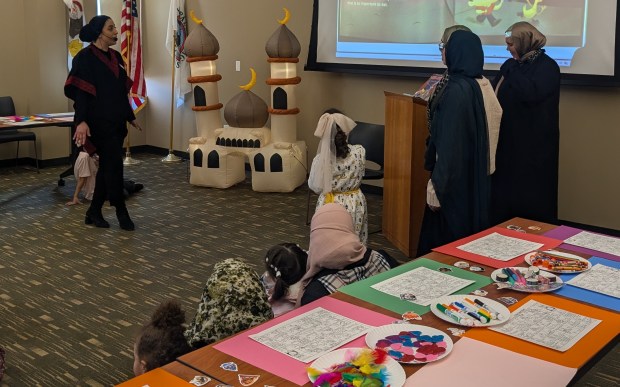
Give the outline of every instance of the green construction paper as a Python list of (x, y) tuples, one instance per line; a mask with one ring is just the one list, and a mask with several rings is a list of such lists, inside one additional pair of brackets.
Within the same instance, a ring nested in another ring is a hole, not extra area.
[(412, 311), (421, 315), (430, 311), (430, 307), (419, 305), (379, 291), (372, 288), (371, 286), (378, 283), (419, 267), (424, 267), (435, 270), (441, 267), (448, 267), (453, 271), (442, 273), (464, 279), (476, 281), (474, 283), (456, 292), (455, 294), (468, 294), (493, 282), (490, 277), (485, 276), (425, 258), (419, 258), (390, 270), (340, 288), (339, 291), (365, 301), (382, 307), (388, 310), (401, 314), (405, 312)]

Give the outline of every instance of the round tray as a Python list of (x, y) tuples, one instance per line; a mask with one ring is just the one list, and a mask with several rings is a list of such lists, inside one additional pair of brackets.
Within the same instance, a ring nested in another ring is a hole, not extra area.
[[(332, 366), (345, 362), (347, 355), (347, 351), (351, 351), (358, 352), (364, 350), (369, 350), (366, 348), (341, 348), (328, 353), (320, 357), (313, 362), (309, 367), (319, 370), (327, 371)], [(387, 357), (385, 365), (387, 373), (389, 374), (388, 381), (390, 386), (396, 387), (400, 387), (404, 385), (406, 378), (405, 371), (401, 365), (391, 357)], [(314, 382), (314, 379), (309, 375), (310, 382)]]
[(366, 344), (371, 348), (381, 348), (387, 351), (389, 356), (393, 358), (397, 361), (406, 364), (415, 364), (426, 363), (439, 360), (445, 357), (452, 351), (453, 345), (452, 339), (444, 332), (434, 328), (421, 325), (411, 324), (390, 324), (388, 325), (380, 326), (373, 329), (366, 334)]
[[(516, 283), (510, 285), (510, 282), (501, 282), (497, 280), (497, 275), (503, 272), (502, 269), (497, 269), (491, 273), (491, 279), (497, 283), (504, 283), (508, 285), (505, 289), (509, 289), (521, 292), (532, 293), (538, 293), (549, 292), (554, 291), (562, 287), (564, 283), (560, 277), (552, 273), (547, 273), (539, 274), (540, 276), (551, 277), (555, 277), (555, 283), (545, 284), (540, 283), (535, 286), (527, 285), (523, 285)], [(510, 267), (509, 269), (514, 271), (518, 269), (521, 274), (525, 275), (528, 269), (524, 267)]]
[[(434, 299), (430, 305), (431, 312), (441, 319), (454, 324), (459, 325), (473, 327), (487, 327), (501, 324), (509, 320), (510, 312), (505, 306), (498, 302), (489, 298), (472, 295), (451, 295)], [(466, 302), (464, 298), (468, 298), (472, 300), (478, 300), (491, 308), (491, 312), (497, 317), (486, 323), (483, 323), (473, 318), (457, 321), (437, 309), (437, 304), (443, 304), (448, 305), (455, 301), (461, 303)]]
[[(579, 273), (589, 270), (593, 265), (586, 259), (577, 255), (572, 254), (559, 251), (551, 250), (547, 250), (542, 252), (564, 257), (576, 259), (587, 264), (586, 268), (578, 270), (562, 270), (548, 269), (541, 265), (535, 265), (542, 270), (549, 272), (562, 274)], [(539, 251), (535, 251), (525, 255), (525, 261), (530, 265), (534, 265), (534, 258)]]

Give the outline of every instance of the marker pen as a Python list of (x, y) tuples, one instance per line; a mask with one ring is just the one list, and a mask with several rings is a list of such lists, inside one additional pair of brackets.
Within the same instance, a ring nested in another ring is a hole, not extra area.
[(480, 306), (484, 308), (493, 314), (494, 314), (496, 319), (501, 319), (502, 317), (500, 313), (495, 310), (485, 303), (481, 301), (478, 299), (474, 299), (474, 302)]
[(473, 324), (470, 318), (461, 317), (450, 309), (444, 305), (440, 304), (436, 304), (437, 309), (460, 324), (471, 326)]
[(508, 277), (508, 279), (511, 285), (514, 285), (517, 279), (514, 273), (508, 268), (503, 268), (502, 270)]
[(459, 302), (454, 302), (455, 306), (462, 310), (464, 312), (468, 315), (474, 318), (484, 324), (489, 323), (490, 319), (483, 315), (478, 313), (477, 311)]
[(495, 319), (495, 318), (491, 312), (483, 308), (470, 299), (465, 297), (465, 301), (477, 310), (477, 313), (481, 314), (488, 318), (488, 320)]

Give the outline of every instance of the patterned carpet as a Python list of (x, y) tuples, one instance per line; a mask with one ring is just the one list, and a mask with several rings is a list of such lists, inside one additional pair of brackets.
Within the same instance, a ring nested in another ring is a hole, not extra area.
[[(67, 178), (65, 187), (57, 187), (58, 176), (66, 167), (44, 168), (39, 175), (28, 169), (0, 168), (0, 344), (7, 350), (7, 372), (0, 386), (109, 386), (131, 378), (133, 337), (160, 301), (170, 297), (181, 300), (190, 320), (213, 264), (227, 257), (241, 257), (261, 271), (263, 255), (272, 244), (288, 241), (307, 247), (309, 230), (306, 224), (306, 189), (302, 187), (288, 194), (253, 192), (249, 180), (225, 191), (192, 186), (187, 183), (187, 163), (167, 164), (160, 162), (160, 155), (138, 154), (133, 157), (143, 162), (125, 169), (126, 177), (144, 184), (145, 189), (128, 200), (129, 211), (137, 227), (135, 232), (120, 231), (112, 208), (104, 208), (104, 215), (111, 223), (111, 229), (97, 229), (83, 224), (86, 205), (66, 207), (75, 187), (75, 179)], [(619, 382), (619, 352), (617, 345), (608, 356), (580, 380), (579, 386), (613, 386)], [(369, 206), (369, 230), (378, 230), (381, 220), (381, 196), (367, 194)], [(370, 247), (385, 249), (401, 262), (406, 258), (379, 234), (370, 234)]]

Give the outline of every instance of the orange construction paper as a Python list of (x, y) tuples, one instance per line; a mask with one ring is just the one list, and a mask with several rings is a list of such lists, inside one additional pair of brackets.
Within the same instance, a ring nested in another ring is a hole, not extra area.
[(185, 387), (190, 386), (189, 382), (178, 377), (160, 368), (158, 368), (144, 374), (117, 385), (117, 387), (142, 387), (146, 386), (151, 387), (171, 387), (180, 386)]
[(469, 329), (464, 336), (522, 354), (572, 368), (580, 368), (620, 333), (620, 314), (552, 295), (540, 294), (534, 294), (523, 299), (508, 308), (512, 312), (531, 299), (558, 308), (589, 317), (602, 320), (597, 326), (567, 351), (561, 352), (484, 328), (480, 329)]

